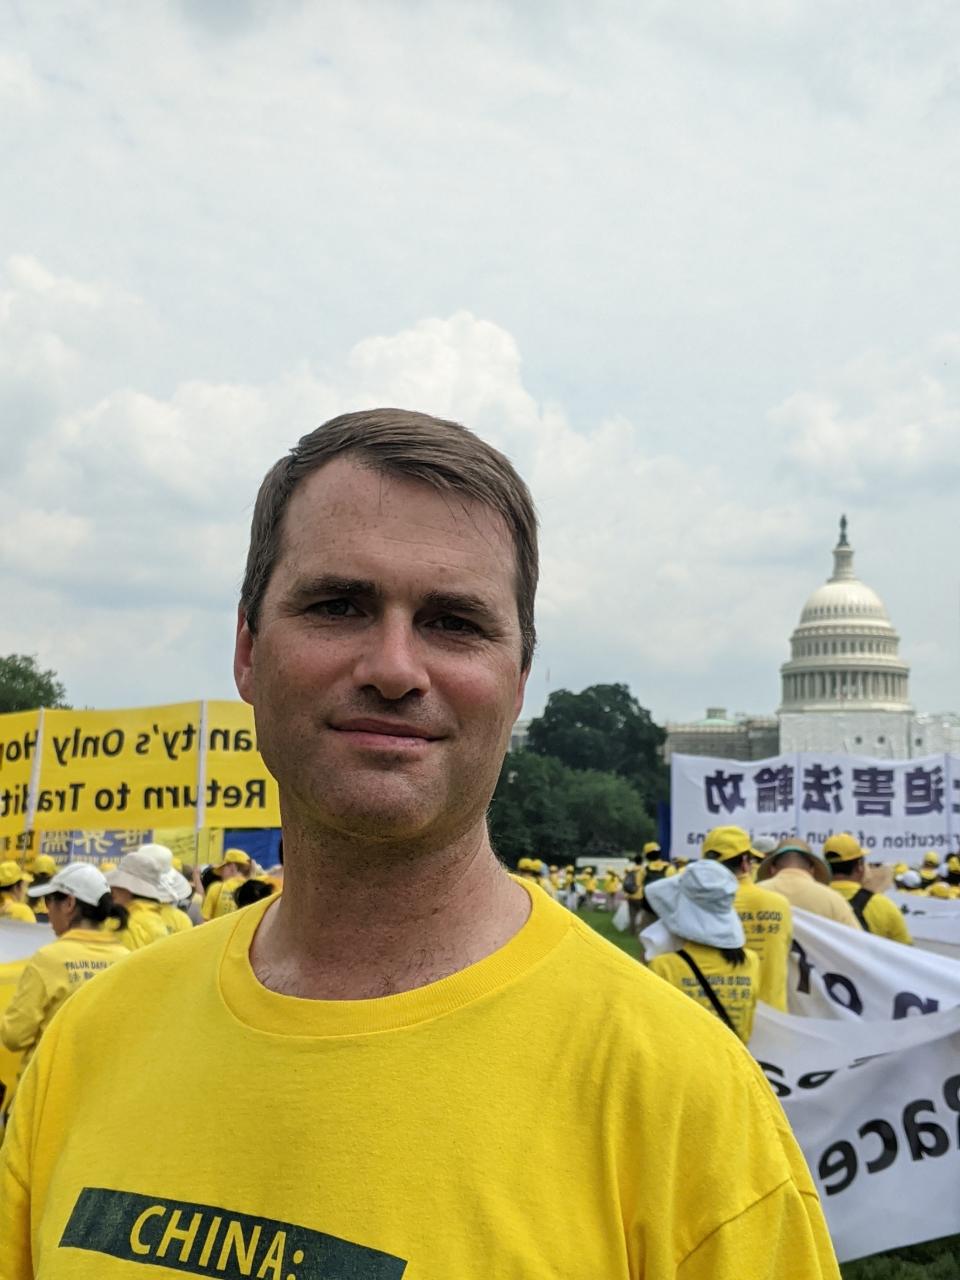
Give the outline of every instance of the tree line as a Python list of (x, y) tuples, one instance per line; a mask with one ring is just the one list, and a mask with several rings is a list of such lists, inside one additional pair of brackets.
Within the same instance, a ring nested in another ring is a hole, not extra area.
[(525, 748), (507, 753), (489, 813), (491, 834), (496, 851), (510, 864), (520, 857), (537, 856), (562, 866), (578, 857), (635, 853), (656, 834), (656, 805), (668, 795), (668, 773), (660, 752), (666, 735), (623, 683), (592, 685), (578, 694), (563, 689), (550, 694), (543, 714), (531, 722)]

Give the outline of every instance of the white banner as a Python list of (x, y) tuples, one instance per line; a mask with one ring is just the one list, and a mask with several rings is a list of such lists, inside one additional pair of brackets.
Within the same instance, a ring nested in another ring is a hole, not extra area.
[(818, 1186), (836, 1252), (843, 1261), (960, 1231), (960, 1198), (957, 1194), (960, 1129), (960, 1008), (899, 1022), (828, 1022), (791, 1016), (760, 1005), (750, 1048), (780, 1098)]
[(930, 848), (944, 855), (960, 846), (960, 758), (940, 755), (904, 761), (823, 753), (794, 753), (751, 762), (673, 754), (671, 764), (672, 853), (676, 856), (690, 856), (711, 828), (732, 823), (744, 827), (754, 836), (800, 835), (817, 847), (835, 832), (851, 831), (873, 860), (915, 862)]
[(893, 890), (886, 894), (911, 922), (916, 917), (960, 919), (960, 899), (942, 899), (918, 894), (904, 893)]
[(10, 920), (0, 920), (0, 964), (14, 963), (30, 957), (40, 948), (55, 940), (55, 935), (49, 925)]
[(960, 1005), (960, 962), (851, 928), (794, 908), (794, 943), (788, 980), (788, 1006), (791, 1013), (818, 1019), (850, 1019), (861, 1022), (898, 1020), (915, 1014), (930, 1014)]

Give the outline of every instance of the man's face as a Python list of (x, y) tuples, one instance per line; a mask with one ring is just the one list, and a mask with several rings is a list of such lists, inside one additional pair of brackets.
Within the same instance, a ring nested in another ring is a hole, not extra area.
[(259, 748), (280, 785), (284, 811), (308, 825), (374, 840), (450, 840), (480, 820), (494, 789), (513, 723), (519, 713), (526, 676), (520, 669), (521, 642), (515, 595), (515, 554), (510, 534), (499, 515), (482, 505), (403, 478), (381, 475), (341, 457), (306, 478), (295, 492), (285, 514), (281, 552), (264, 598), (255, 638), (240, 614), (234, 671), (241, 696), (254, 705)]

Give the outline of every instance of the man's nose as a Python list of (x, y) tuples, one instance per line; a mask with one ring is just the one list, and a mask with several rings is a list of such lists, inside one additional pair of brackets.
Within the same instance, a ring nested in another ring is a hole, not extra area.
[(374, 626), (364, 631), (354, 669), (354, 678), (359, 687), (374, 687), (384, 699), (396, 701), (412, 693), (425, 694), (430, 689), (430, 680), (424, 657), (424, 645), (412, 619), (399, 613), (386, 613)]

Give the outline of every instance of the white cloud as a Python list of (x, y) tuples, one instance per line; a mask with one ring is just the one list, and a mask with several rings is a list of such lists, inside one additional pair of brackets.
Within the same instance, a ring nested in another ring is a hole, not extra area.
[(912, 358), (889, 362), (876, 355), (858, 359), (845, 367), (825, 390), (797, 392), (772, 412), (771, 420), (789, 434), (788, 455), (820, 482), (839, 492), (862, 495), (868, 500), (884, 501), (892, 494), (908, 490), (939, 490), (955, 484), (960, 470), (960, 334), (945, 334), (927, 350)]

